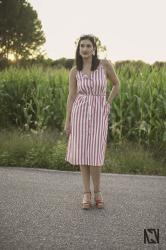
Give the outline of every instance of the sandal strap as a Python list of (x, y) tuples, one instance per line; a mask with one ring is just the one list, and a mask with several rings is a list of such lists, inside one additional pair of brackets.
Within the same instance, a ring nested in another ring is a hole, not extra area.
[(94, 196), (96, 196), (102, 192), (100, 191), (96, 192), (94, 192)]
[(94, 200), (98, 203), (104, 203), (104, 201), (102, 200)]
[[(94, 199), (95, 197), (95, 202), (98, 203), (104, 203), (103, 198), (98, 198), (96, 197), (98, 193), (101, 193), (101, 191), (97, 191), (99, 192), (94, 192), (95, 196)], [(101, 197), (102, 197), (102, 196), (101, 195)]]
[(85, 193), (83, 194), (88, 194), (89, 193), (90, 195), (90, 200), (86, 200), (88, 199), (84, 197), (83, 200), (84, 201), (81, 203), (85, 204), (90, 204), (91, 202), (91, 191), (89, 192), (83, 192)]

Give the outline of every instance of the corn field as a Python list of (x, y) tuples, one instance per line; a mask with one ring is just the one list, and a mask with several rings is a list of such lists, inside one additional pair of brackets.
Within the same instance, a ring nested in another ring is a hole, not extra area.
[[(16, 127), (21, 130), (28, 130), (32, 131), (39, 130), (44, 130), (49, 127), (56, 128), (60, 131), (63, 131), (66, 113), (66, 107), (68, 92), (68, 79), (69, 71), (64, 68), (58, 70), (47, 67), (47, 68), (34, 66), (30, 68), (17, 68), (11, 67), (0, 72), (0, 129), (12, 127)], [(162, 144), (165, 148), (166, 142), (166, 67), (152, 67), (146, 64), (142, 66), (130, 63), (115, 69), (120, 81), (120, 94), (113, 101), (109, 118), (109, 129), (108, 140), (119, 141), (126, 139), (136, 141), (139, 143), (144, 143), (148, 145), (153, 144)], [(111, 90), (112, 84), (108, 79), (107, 98)]]

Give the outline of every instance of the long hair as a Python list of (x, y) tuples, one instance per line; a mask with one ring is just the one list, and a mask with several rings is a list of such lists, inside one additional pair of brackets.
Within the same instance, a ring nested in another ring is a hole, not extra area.
[(75, 60), (76, 67), (79, 71), (83, 69), (83, 61), (82, 57), (79, 52), (80, 43), (81, 41), (86, 39), (90, 40), (92, 44), (94, 49), (95, 49), (95, 55), (92, 55), (92, 58), (91, 71), (96, 70), (100, 62), (99, 58), (98, 60), (97, 51), (96, 40), (94, 36), (92, 35), (86, 34), (88, 35), (84, 35), (80, 37), (78, 43), (76, 51)]

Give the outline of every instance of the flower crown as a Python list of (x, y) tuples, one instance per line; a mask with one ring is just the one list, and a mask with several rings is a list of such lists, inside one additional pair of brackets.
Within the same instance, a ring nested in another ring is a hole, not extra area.
[(91, 37), (94, 41), (95, 43), (96, 41), (96, 37), (92, 34), (83, 34), (79, 37), (82, 38), (86, 36), (87, 36)]

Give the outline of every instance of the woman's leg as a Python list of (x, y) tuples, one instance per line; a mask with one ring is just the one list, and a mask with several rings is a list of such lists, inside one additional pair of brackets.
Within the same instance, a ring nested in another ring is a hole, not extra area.
[(94, 187), (94, 192), (96, 192), (100, 191), (100, 175), (102, 166), (90, 166), (90, 174), (92, 177), (92, 179)]
[(83, 182), (83, 186), (84, 192), (90, 192), (90, 166), (84, 165), (80, 165), (80, 168), (82, 176)]
[(103, 200), (102, 193), (100, 189), (100, 179), (102, 166), (90, 166), (90, 174), (91, 174), (94, 187), (94, 199), (96, 203), (96, 206), (99, 208), (103, 208), (104, 201)]

